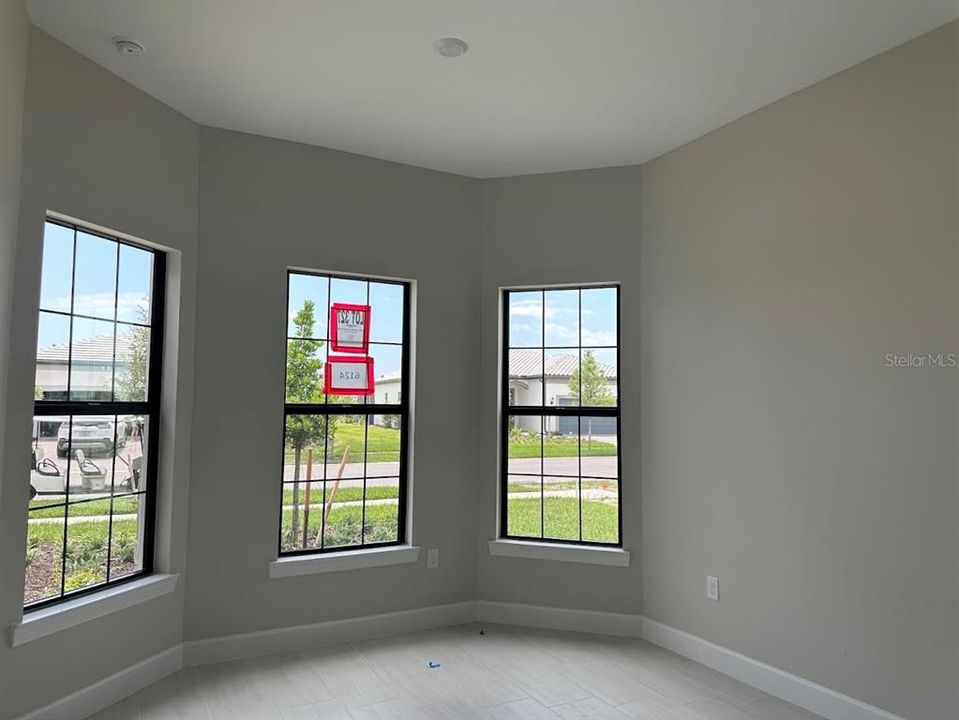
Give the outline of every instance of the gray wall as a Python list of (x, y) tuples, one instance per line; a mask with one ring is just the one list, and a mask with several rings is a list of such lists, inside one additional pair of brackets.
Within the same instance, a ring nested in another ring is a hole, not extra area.
[[(25, 105), (19, 237), (16, 258), (9, 374), (8, 423), (0, 518), (0, 627), (4, 630), (21, 616), (29, 466), (26, 449), (29, 445), (43, 222), (48, 208), (174, 249), (169, 272), (170, 296), (166, 349), (163, 442), (159, 534), (159, 570), (184, 571), (189, 468), (190, 419), (197, 218), (197, 127), (187, 119), (135, 89), (35, 28), (30, 29)], [(63, 696), (181, 642), (183, 594), (181, 586), (176, 593), (13, 649), (0, 642), (0, 717), (8, 718)]]
[[(885, 354), (958, 352), (957, 213), (957, 23), (953, 23), (774, 104), (642, 167), (643, 444), (644, 614), (910, 718), (959, 717), (959, 676), (957, 400), (958, 369), (886, 368)], [(705, 574), (720, 577), (721, 603), (705, 601)]]
[[(640, 181), (640, 167), (627, 167), (488, 180), (483, 182), (483, 244), (480, 351), (482, 360), (480, 380), (478, 522), (478, 595), (479, 599), (630, 613), (641, 612), (640, 411), (640, 334), (639, 329)], [(622, 461), (623, 544), (633, 554), (630, 568), (618, 568), (489, 556), (486, 542), (496, 536), (498, 472), (497, 408), (499, 323), (498, 298), (500, 286), (601, 282), (621, 282), (621, 355), (620, 390), (623, 450)]]
[[(459, 601), (474, 598), (475, 559), (471, 522), (474, 512), (477, 386), (476, 319), (479, 208), (478, 181), (349, 154), (243, 134), (204, 128), (201, 132), (200, 167), (201, 233), (193, 469), (195, 479), (191, 491), (186, 639), (194, 639)], [(288, 266), (416, 279), (414, 460), (412, 465), (413, 543), (442, 549), (439, 569), (426, 571), (424, 551), (419, 564), (271, 580), (266, 571), (276, 552), (278, 473), (282, 451), (286, 310), (286, 271)]]
[(24, 5), (21, 0), (0, 0), (0, 503), (2, 503), (2, 486), (5, 431), (7, 362), (9, 352), (14, 260), (18, 225), (19, 205), (21, 144), (24, 90), (26, 71), (28, 24)]

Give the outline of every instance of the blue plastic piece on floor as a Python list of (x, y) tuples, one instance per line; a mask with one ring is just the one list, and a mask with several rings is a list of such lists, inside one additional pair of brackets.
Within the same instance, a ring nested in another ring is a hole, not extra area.
[(441, 663), (432, 661), (428, 661), (428, 667), (433, 668), (439, 668), (441, 665)]

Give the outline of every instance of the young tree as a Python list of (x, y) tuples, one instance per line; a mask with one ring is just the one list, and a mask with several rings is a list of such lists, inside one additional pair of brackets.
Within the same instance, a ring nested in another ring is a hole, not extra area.
[[(571, 376), (569, 382), (569, 390), (579, 401), (579, 406), (606, 406), (614, 404), (615, 398), (612, 392), (608, 388), (606, 375), (601, 365), (595, 358), (591, 350), (586, 350), (581, 361), (581, 366)], [(588, 447), (591, 448), (592, 434), (592, 417), (587, 419), (588, 427)]]
[[(146, 401), (149, 342), (148, 328), (136, 325), (129, 332), (131, 336), (129, 350), (125, 355), (116, 359), (126, 363), (126, 373), (117, 379), (116, 399), (124, 401)], [(139, 307), (137, 311), (138, 322), (146, 324), (148, 320), (147, 310), (143, 307)]]
[[(317, 355), (322, 346), (321, 342), (302, 339), (312, 337), (315, 323), (315, 307), (313, 301), (307, 300), (293, 318), (296, 338), (288, 342), (286, 377), (286, 402), (323, 403), (323, 387), (321, 377), (323, 362)], [(298, 537), (299, 487), (301, 459), (303, 448), (324, 442), (328, 434), (332, 440), (335, 429), (336, 417), (317, 415), (289, 415), (286, 419), (286, 441), (294, 454), (294, 475), (291, 538), (294, 543)]]

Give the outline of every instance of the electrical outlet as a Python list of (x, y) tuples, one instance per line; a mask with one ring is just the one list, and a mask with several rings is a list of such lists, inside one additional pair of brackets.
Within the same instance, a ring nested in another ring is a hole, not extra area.
[(707, 576), (706, 587), (706, 596), (708, 600), (719, 601), (719, 582), (717, 577), (711, 576)]
[(438, 567), (439, 563), (439, 549), (429, 549), (427, 555), (427, 569), (434, 569)]

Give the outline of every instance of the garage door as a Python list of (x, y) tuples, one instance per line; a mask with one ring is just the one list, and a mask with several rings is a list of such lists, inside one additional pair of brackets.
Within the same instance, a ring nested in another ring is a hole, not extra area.
[[(612, 417), (592, 417), (592, 431), (593, 435), (616, 435), (616, 419)], [(560, 434), (567, 435), (576, 435), (578, 431), (578, 423), (579, 419), (575, 417), (559, 417), (557, 428)], [(557, 398), (559, 406), (570, 406), (574, 404), (574, 398)], [(583, 419), (584, 431), (586, 426), (586, 418)]]

